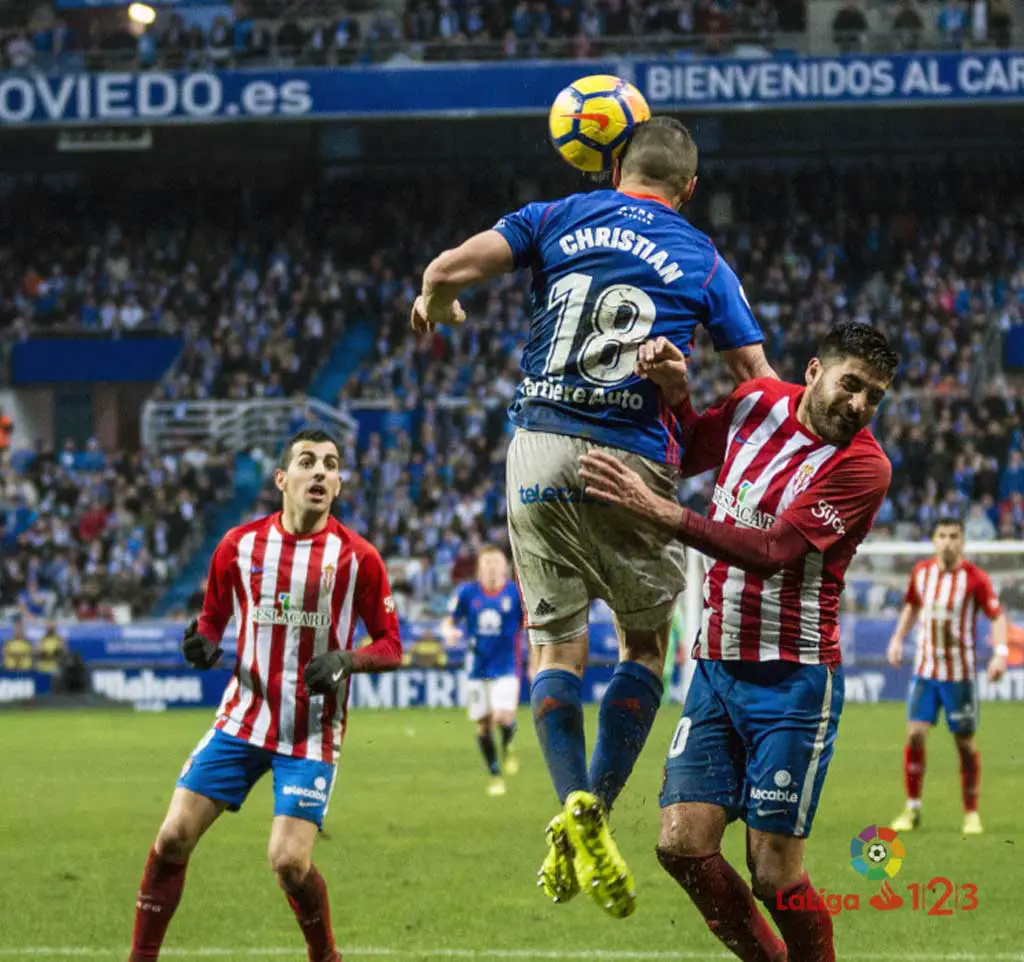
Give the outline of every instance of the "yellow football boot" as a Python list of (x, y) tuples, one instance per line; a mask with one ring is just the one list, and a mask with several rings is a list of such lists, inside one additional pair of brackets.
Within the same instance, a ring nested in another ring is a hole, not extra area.
[(566, 831), (564, 813), (560, 812), (549, 823), (546, 829), (548, 852), (538, 873), (538, 885), (551, 900), (557, 904), (567, 902), (578, 894), (580, 889), (573, 862), (573, 850)]
[(580, 888), (588, 891), (594, 900), (609, 914), (616, 918), (626, 918), (635, 912), (636, 902), (635, 882), (632, 874), (614, 842), (603, 804), (591, 792), (575, 791), (567, 797), (565, 805), (565, 821), (568, 838), (573, 850), (575, 872)]

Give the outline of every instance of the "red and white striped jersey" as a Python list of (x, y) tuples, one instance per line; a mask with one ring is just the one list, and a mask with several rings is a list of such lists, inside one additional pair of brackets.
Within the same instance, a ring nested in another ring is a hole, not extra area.
[(230, 735), (284, 755), (336, 762), (347, 717), (348, 683), (334, 695), (309, 695), (302, 674), (310, 659), (331, 649), (351, 649), (356, 620), (361, 617), (372, 639), (392, 639), (400, 654), (399, 625), (384, 563), (374, 546), (331, 517), (322, 532), (301, 537), (285, 532), (279, 512), (232, 529), (222, 539), (213, 557), (198, 629), (207, 637), (220, 640), (232, 615), (237, 627), (237, 666), (223, 696), (215, 726)]
[(991, 619), (998, 617), (1002, 610), (997, 594), (988, 575), (975, 564), (963, 559), (952, 571), (944, 571), (936, 558), (917, 563), (911, 573), (904, 601), (920, 610), (914, 674), (919, 677), (943, 681), (959, 681), (973, 679), (975, 671), (976, 627), (979, 610)]
[(770, 578), (762, 578), (719, 561), (709, 563), (704, 583), (704, 612), (697, 657), (720, 660), (781, 660), (815, 664), (839, 664), (839, 604), (847, 566), (870, 528), (887, 491), (892, 466), (869, 430), (861, 430), (846, 447), (833, 446), (806, 430), (795, 417), (804, 387), (766, 378), (742, 384), (722, 405), (700, 415), (680, 469), (690, 476), (720, 465), (710, 518), (730, 525), (770, 529), (782, 517), (800, 531), (814, 549)]

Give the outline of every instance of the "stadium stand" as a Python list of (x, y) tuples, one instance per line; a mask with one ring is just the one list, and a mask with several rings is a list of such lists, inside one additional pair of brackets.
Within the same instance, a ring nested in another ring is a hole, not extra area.
[[(418, 340), (409, 333), (406, 312), (428, 258), (466, 228), (487, 228), (490, 216), (525, 199), (493, 183), (451, 183), (424, 192), (417, 182), (366, 192), (336, 184), (295, 200), (287, 191), (203, 199), (204, 215), (186, 215), (180, 196), (165, 189), (128, 205), (102, 193), (69, 207), (63, 198), (35, 191), (20, 202), (46, 214), (51, 228), (44, 237), (28, 218), (0, 274), (0, 328), (16, 333), (62, 325), (127, 330), (154, 327), (183, 335), (186, 349), (156, 392), (163, 399), (302, 396), (334, 341), (357, 321), (372, 324), (373, 346), (333, 401), (364, 424), (358, 447), (348, 445), (341, 516), (408, 571), (411, 595), (425, 601), (471, 570), (475, 550), (486, 541), (504, 542), (503, 454), (510, 434), (504, 411), (516, 384), (518, 355), (526, 335), (529, 292), (525, 277), (506, 278), (474, 293), (467, 305), (474, 323)], [(766, 332), (770, 359), (784, 378), (800, 379), (803, 361), (826, 327), (847, 318), (869, 319), (896, 332), (905, 361), (898, 388), (879, 416), (876, 430), (895, 466), (893, 487), (879, 519), (880, 535), (918, 538), (936, 517), (963, 514), (970, 505), (975, 529), (1007, 538), (1024, 537), (1021, 388), (1003, 372), (1003, 337), (1022, 317), (1024, 261), (1018, 229), (1024, 206), (1018, 171), (952, 166), (940, 169), (894, 168), (881, 177), (869, 168), (707, 171), (690, 216), (708, 230), (737, 269)], [(78, 537), (71, 578), (105, 577), (122, 598), (130, 586), (155, 587), (177, 569), (177, 554), (203, 526), (196, 505), (225, 490), (208, 472), (228, 469), (218, 454), (211, 467), (173, 456), (161, 463), (112, 455), (101, 501), (114, 514), (99, 545)], [(83, 490), (60, 519), (50, 515), (62, 488), (82, 468), (75, 454), (70, 463), (24, 462), (7, 488), (7, 537), (23, 544), (7, 580), (30, 583), (31, 539), (48, 524), (78, 532), (92, 502)], [(708, 344), (698, 341), (692, 372), (698, 396), (713, 398), (729, 386)], [(680, 495), (691, 505), (702, 506), (710, 492), (707, 478), (684, 482)], [(128, 492), (143, 484), (160, 507), (141, 520)], [(69, 244), (71, 216), (91, 226)], [(25, 508), (46, 505), (42, 519), (25, 525)], [(290, 429), (308, 423), (299, 405)], [(55, 588), (64, 605), (75, 592)], [(35, 490), (17, 499), (19, 483)], [(45, 575), (46, 587), (66, 574)], [(414, 196), (418, 218), (408, 218)]]
[(147, 453), (103, 452), (95, 438), (81, 451), (69, 440), (58, 454), (47, 451), (14, 451), (0, 487), (0, 543), (4, 552), (0, 579), (0, 608), (16, 609), (29, 619), (73, 616), (79, 620), (112, 619), (118, 606), (123, 606), (123, 616), (143, 616), (184, 559), (197, 546), (197, 539), (231, 486), (232, 456), (227, 452), (209, 452), (195, 448), (174, 456), (155, 457)]

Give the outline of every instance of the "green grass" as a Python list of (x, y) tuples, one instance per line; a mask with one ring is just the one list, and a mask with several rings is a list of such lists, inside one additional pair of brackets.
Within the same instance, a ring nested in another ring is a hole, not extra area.
[[(349, 962), (380, 956), (386, 948), (404, 959), (452, 957), (501, 958), (491, 952), (522, 950), (515, 958), (599, 957), (716, 959), (724, 957), (681, 892), (655, 861), (661, 763), (679, 712), (664, 710), (646, 751), (615, 813), (616, 836), (638, 879), (639, 911), (628, 921), (612, 921), (584, 896), (560, 908), (545, 902), (534, 882), (543, 853), (542, 830), (556, 806), (526, 714), (519, 740), (523, 769), (504, 798), (488, 798), (470, 724), (456, 712), (356, 712), (351, 724), (328, 824), (332, 839), (319, 843), (315, 858), (330, 886), (336, 932)], [(178, 771), (211, 720), (209, 713), (24, 713), (0, 714), (0, 958), (60, 956), (27, 951), (42, 947), (78, 949), (83, 957), (124, 959), (131, 928), (135, 891), (147, 850), (163, 815)], [(957, 762), (949, 734), (938, 728), (931, 739), (922, 831), (905, 837), (908, 856), (894, 888), (940, 876), (978, 886), (979, 909), (943, 919), (905, 908), (882, 915), (866, 905), (876, 888), (849, 868), (849, 839), (869, 823), (886, 823), (902, 807), (902, 706), (849, 706), (843, 718), (838, 746), (808, 850), (807, 864), (816, 887), (861, 895), (862, 909), (835, 918), (840, 959), (1023, 959), (1020, 896), (1024, 879), (1024, 838), (1021, 834), (1024, 707), (998, 702), (985, 706), (981, 733), (983, 837), (961, 838)], [(265, 863), (272, 799), (268, 782), (260, 783), (241, 814), (222, 818), (194, 855), (184, 898), (167, 939), (175, 958), (203, 958), (203, 950), (222, 948), (224, 962), (239, 962), (276, 949), (280, 958), (303, 960), (297, 927)], [(725, 854), (742, 867), (742, 828), (732, 827)]]

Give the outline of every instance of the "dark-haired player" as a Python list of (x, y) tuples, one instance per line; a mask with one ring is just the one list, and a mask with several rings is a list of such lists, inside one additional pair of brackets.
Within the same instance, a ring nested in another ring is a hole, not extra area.
[(989, 678), (996, 682), (1006, 672), (1008, 651), (1008, 622), (989, 577), (981, 568), (964, 558), (964, 530), (960, 520), (942, 519), (935, 524), (932, 539), (936, 555), (915, 565), (910, 575), (901, 615), (889, 644), (888, 661), (896, 668), (902, 663), (904, 638), (912, 625), (919, 623), (917, 652), (908, 697), (908, 740), (904, 752), (904, 776), (907, 798), (906, 808), (891, 824), (896, 831), (912, 831), (919, 826), (928, 729), (937, 722), (940, 705), (944, 711), (948, 728), (954, 737), (960, 761), (962, 797), (964, 810), (963, 835), (974, 835), (983, 833), (978, 807), (980, 780), (980, 757), (974, 739), (979, 717), (976, 678), (976, 625), (979, 611), (991, 620), (994, 657), (988, 667)]
[[(685, 889), (713, 932), (737, 957), (752, 962), (834, 962), (832, 923), (826, 910), (791, 910), (791, 906), (815, 904), (802, 858), (834, 747), (844, 691), (839, 640), (839, 604), (847, 566), (872, 525), (890, 482), (891, 465), (867, 427), (895, 374), (899, 361), (882, 334), (867, 325), (851, 324), (832, 330), (807, 368), (805, 387), (764, 378), (740, 386), (725, 403), (698, 416), (689, 405), (683, 355), (663, 339), (642, 346), (638, 370), (657, 382), (687, 430), (684, 475), (719, 467), (710, 519), (653, 493), (640, 475), (606, 453), (595, 450), (581, 459), (587, 492), (653, 523), (714, 560), (707, 571), (696, 669), (666, 762), (658, 856), (665, 870)], [(720, 843), (728, 822), (738, 817), (747, 823), (747, 860), (754, 892), (721, 855)], [(782, 946), (755, 904), (753, 893), (766, 905), (784, 937)]]
[[(312, 429), (300, 431), (287, 444), (274, 477), (283, 499), (281, 511), (228, 531), (214, 552), (201, 615), (185, 629), (183, 656), (198, 669), (209, 669), (220, 659), (222, 635), (232, 615), (237, 627), (237, 665), (225, 691), (214, 725), (185, 762), (167, 814), (151, 850), (138, 893), (130, 962), (157, 960), (166, 930), (182, 894), (188, 860), (199, 839), (225, 810), (237, 812), (255, 783), (267, 772), (273, 773), (274, 813), (269, 846), (269, 860), (306, 939), (309, 962), (334, 962), (341, 958), (335, 946), (325, 881), (312, 862), (312, 850), (330, 799), (345, 728), (349, 673), (389, 671), (401, 665), (399, 628), (385, 567), (374, 547), (330, 516), (330, 509), (341, 488), (339, 449), (327, 433)], [(361, 617), (373, 642), (358, 651), (351, 650), (354, 625)]]
[[(609, 831), (607, 817), (643, 748), (662, 698), (662, 674), (675, 601), (684, 586), (685, 564), (683, 548), (661, 529), (582, 497), (577, 457), (595, 442), (619, 453), (665, 496), (674, 492), (683, 445), (682, 427), (651, 384), (633, 373), (639, 344), (662, 335), (687, 354), (697, 325), (704, 325), (737, 381), (772, 375), (761, 345), (763, 338), (737, 278), (707, 237), (692, 227), (680, 212), (696, 188), (697, 148), (688, 130), (677, 120), (658, 118), (639, 126), (613, 175), (614, 189), (575, 194), (555, 202), (530, 204), (436, 258), (428, 267), (410, 320), (415, 331), (464, 320), (458, 292), (491, 277), (528, 266), (533, 274), (531, 333), (521, 363), (523, 378), (508, 412), (517, 429), (508, 452), (506, 477), (510, 538), (532, 645), (539, 648), (538, 669), (530, 691), (534, 722), (549, 772), (563, 809), (548, 825), (548, 853), (540, 872), (542, 889), (558, 903), (585, 889), (613, 917), (627, 917), (635, 908), (635, 882)], [(602, 699), (592, 759), (587, 767), (581, 687), (588, 654), (588, 610), (593, 598), (604, 598), (616, 616), (621, 660)]]

